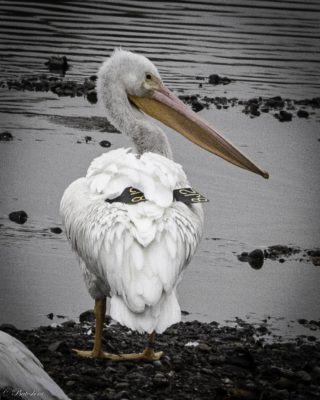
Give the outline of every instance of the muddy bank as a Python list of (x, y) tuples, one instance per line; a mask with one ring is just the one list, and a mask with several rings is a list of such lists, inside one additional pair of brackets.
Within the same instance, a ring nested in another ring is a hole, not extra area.
[[(269, 343), (265, 341), (264, 336), (268, 331), (267, 320), (256, 327), (238, 319), (235, 327), (219, 326), (216, 322), (208, 323), (192, 322), (180, 323), (171, 327), (163, 334), (158, 336), (156, 348), (165, 352), (161, 361), (151, 362), (118, 362), (84, 359), (79, 358), (70, 350), (74, 348), (87, 349), (92, 348), (94, 326), (90, 318), (90, 311), (81, 318), (82, 322), (78, 324), (73, 321), (67, 321), (56, 327), (43, 327), (28, 331), (21, 331), (9, 326), (1, 325), (1, 329), (18, 338), (32, 350), (43, 364), (45, 369), (72, 399), (104, 399), (108, 400), (127, 399), (220, 399), (279, 399), (317, 399), (320, 394), (320, 342), (313, 336), (300, 336), (286, 343), (280, 341)], [(146, 337), (130, 331), (118, 325), (111, 324), (107, 317), (104, 332), (104, 349), (110, 352), (127, 352), (140, 351), (145, 347)], [(309, 324), (307, 320), (300, 323)]]

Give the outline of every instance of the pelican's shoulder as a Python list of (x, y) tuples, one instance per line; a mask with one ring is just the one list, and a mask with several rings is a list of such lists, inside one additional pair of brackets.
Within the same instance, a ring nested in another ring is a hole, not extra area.
[(126, 188), (131, 187), (139, 190), (145, 195), (146, 199), (154, 202), (162, 207), (166, 207), (170, 205), (172, 201), (172, 194), (174, 189), (188, 186), (187, 178), (181, 166), (173, 161), (165, 157), (155, 153), (148, 152), (139, 156), (133, 153), (130, 148), (128, 149), (121, 148), (104, 154), (93, 160), (86, 175), (87, 183), (91, 193), (98, 194), (103, 194), (108, 198), (112, 199), (119, 196)]

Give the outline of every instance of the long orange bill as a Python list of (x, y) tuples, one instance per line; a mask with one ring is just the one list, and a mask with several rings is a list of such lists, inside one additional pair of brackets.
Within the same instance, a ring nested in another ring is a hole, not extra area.
[(269, 178), (268, 172), (261, 169), (251, 161), (247, 157), (228, 141), (220, 135), (179, 99), (162, 84), (156, 89), (155, 89), (150, 97), (139, 97), (129, 95), (129, 99), (140, 109), (152, 117), (162, 122), (169, 127), (175, 130), (183, 135), (195, 144), (241, 168), (251, 171), (267, 179)]

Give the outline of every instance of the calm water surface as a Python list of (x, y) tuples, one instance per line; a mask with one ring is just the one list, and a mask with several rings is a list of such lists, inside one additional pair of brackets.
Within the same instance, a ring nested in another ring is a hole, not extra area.
[[(0, 37), (1, 79), (11, 79), (41, 73), (48, 73), (43, 63), (52, 55), (66, 55), (72, 66), (65, 77), (80, 81), (96, 72), (102, 60), (118, 45), (142, 53), (155, 61), (167, 85), (177, 92), (208, 94), (247, 99), (254, 96), (281, 96), (299, 99), (319, 96), (319, 75), (320, 3), (316, 1), (235, 1), (167, 2), (101, 1), (79, 2), (2, 1), (0, 5)], [(176, 160), (182, 163), (194, 186), (212, 200), (206, 207), (206, 229), (203, 241), (179, 288), (182, 308), (188, 310), (192, 319), (224, 321), (239, 316), (254, 321), (269, 315), (283, 322), (273, 323), (282, 333), (297, 332), (297, 326), (292, 322), (298, 318), (319, 319), (319, 269), (305, 261), (290, 260), (283, 264), (267, 261), (261, 271), (255, 271), (237, 260), (236, 254), (275, 244), (291, 244), (305, 248), (319, 247), (320, 240), (319, 227), (319, 117), (282, 124), (268, 115), (252, 120), (242, 114), (240, 109), (221, 111), (210, 109), (200, 113), (261, 165), (271, 172), (272, 179), (268, 182), (227, 165), (191, 145), (178, 135), (169, 132)], [(49, 322), (45, 315), (51, 312), (73, 318), (93, 304), (83, 284), (75, 258), (63, 236), (51, 233), (49, 227), (60, 225), (58, 206), (63, 190), (71, 181), (84, 174), (90, 161), (104, 151), (97, 144), (102, 139), (111, 140), (113, 148), (129, 144), (122, 135), (86, 130), (71, 117), (103, 116), (103, 111), (81, 98), (59, 98), (51, 93), (15, 92), (2, 88), (0, 100), (0, 130), (11, 130), (16, 140), (10, 143), (0, 143), (1, 184), (0, 201), (0, 264), (1, 270), (0, 293), (0, 322), (11, 322), (20, 327), (30, 327)], [(201, 90), (196, 76), (207, 77), (212, 72), (235, 79), (229, 86), (210, 86), (204, 81)], [(22, 226), (10, 222), (7, 217), (10, 211), (24, 209), (29, 215), (28, 222)], [(90, 145), (76, 144), (88, 134), (95, 138)]]

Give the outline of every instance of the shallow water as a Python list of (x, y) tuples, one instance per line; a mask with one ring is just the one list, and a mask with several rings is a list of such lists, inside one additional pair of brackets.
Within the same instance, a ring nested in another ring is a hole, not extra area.
[[(15, 78), (21, 75), (47, 72), (43, 63), (51, 54), (67, 55), (72, 67), (66, 76), (80, 81), (95, 73), (101, 62), (115, 46), (120, 45), (145, 54), (157, 63), (165, 81), (174, 91), (244, 98), (279, 95), (294, 98), (308, 98), (318, 95), (320, 82), (316, 80), (319, 66), (319, 20), (320, 7), (317, 2), (277, 2), (273, 1), (237, 2), (164, 3), (124, 2), (90, 2), (84, 6), (72, 1), (44, 5), (38, 2), (1, 1), (1, 65), (3, 78)], [(272, 174), (269, 181), (237, 169), (195, 147), (180, 136), (168, 131), (176, 159), (183, 165), (194, 187), (211, 199), (206, 207), (206, 229), (202, 243), (180, 286), (181, 307), (190, 313), (189, 319), (226, 321), (237, 316), (255, 321), (269, 316), (281, 321), (272, 323), (284, 334), (298, 333), (298, 326), (291, 322), (298, 318), (319, 319), (320, 305), (319, 296), (320, 270), (307, 261), (288, 260), (283, 264), (268, 260), (260, 271), (255, 271), (235, 257), (239, 253), (276, 244), (294, 245), (306, 250), (320, 246), (319, 222), (319, 116), (281, 124), (269, 114), (251, 120), (236, 107), (228, 110), (203, 110), (200, 114)], [(103, 139), (111, 140), (112, 149), (129, 143), (122, 135), (83, 129), (71, 117), (103, 116), (103, 111), (81, 98), (58, 98), (55, 94), (11, 91), (2, 88), (0, 102), (0, 131), (10, 130), (16, 139), (11, 143), (0, 143), (1, 176), (0, 181), (0, 241), (1, 247), (0, 322), (11, 322), (20, 327), (29, 327), (51, 322), (45, 316), (51, 312), (74, 318), (82, 311), (92, 307), (92, 301), (86, 291), (76, 260), (63, 236), (52, 234), (48, 228), (60, 225), (58, 207), (63, 190), (71, 181), (84, 174), (90, 161), (104, 151), (97, 143)], [(196, 76), (207, 77), (212, 72), (235, 79), (230, 85), (221, 87), (204, 84), (200, 90)], [(20, 226), (8, 220), (9, 212), (24, 209), (30, 215), (27, 224)], [(95, 140), (88, 144), (76, 144), (88, 134)]]

